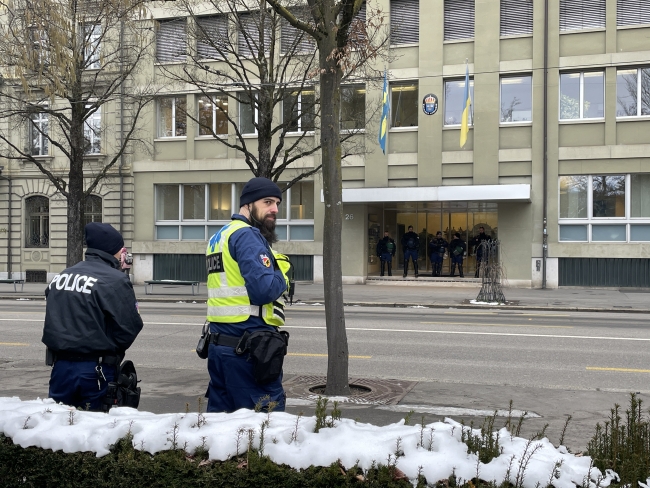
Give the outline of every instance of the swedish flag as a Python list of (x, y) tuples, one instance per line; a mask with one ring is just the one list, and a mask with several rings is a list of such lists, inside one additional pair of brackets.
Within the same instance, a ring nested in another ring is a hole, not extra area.
[(389, 99), (388, 84), (387, 73), (386, 69), (384, 73), (383, 96), (383, 105), (379, 129), (378, 141), (383, 153), (386, 154), (387, 131), (388, 127), (389, 105)]
[(460, 147), (463, 148), (467, 140), (469, 129), (469, 122), (470, 108), (472, 103), (471, 100), (470, 90), (469, 75), (468, 64), (466, 64), (465, 88), (464, 89), (464, 106), (462, 114), (461, 122), (460, 139)]

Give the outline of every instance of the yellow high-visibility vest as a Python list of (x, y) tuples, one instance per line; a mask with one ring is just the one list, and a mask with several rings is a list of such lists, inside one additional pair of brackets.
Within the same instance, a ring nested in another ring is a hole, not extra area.
[(267, 325), (280, 326), (285, 323), (284, 308), (285, 304), (284, 299), (280, 297), (272, 302), (260, 306), (251, 304), (242, 274), (238, 264), (230, 253), (228, 244), (230, 236), (236, 231), (251, 225), (239, 220), (233, 220), (219, 231), (218, 236), (213, 236), (208, 245), (206, 255), (208, 275), (207, 282), (208, 293), (207, 310), (207, 318), (208, 322), (225, 323), (238, 323), (247, 320), (251, 315), (261, 317)]

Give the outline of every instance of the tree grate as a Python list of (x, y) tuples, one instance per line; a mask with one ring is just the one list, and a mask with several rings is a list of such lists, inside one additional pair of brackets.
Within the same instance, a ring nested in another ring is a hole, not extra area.
[[(413, 389), (418, 382), (393, 379), (350, 378), (349, 383), (351, 387), (351, 395), (342, 400), (338, 396), (336, 399), (348, 403), (380, 405), (391, 405), (398, 404), (408, 392)], [(312, 376), (302, 375), (293, 377), (282, 383), (288, 398), (315, 400), (320, 396), (327, 396), (310, 391), (326, 385), (326, 378), (321, 376)]]

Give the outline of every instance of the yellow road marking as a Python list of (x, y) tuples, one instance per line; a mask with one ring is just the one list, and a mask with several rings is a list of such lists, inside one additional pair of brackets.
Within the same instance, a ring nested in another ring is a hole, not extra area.
[(641, 369), (619, 368), (615, 368), (595, 367), (586, 367), (586, 370), (593, 371), (609, 371), (620, 372), (643, 373), (650, 373), (650, 370), (646, 369)]
[(521, 324), (497, 324), (475, 323), (467, 323), (451, 322), (447, 323), (437, 322), (419, 322), (422, 324), (445, 325), (451, 326), (452, 325), (475, 326), (503, 327), (514, 327), (553, 328), (573, 328), (573, 326), (561, 326), (543, 325)]
[[(305, 353), (289, 353), (286, 355), (293, 356), (314, 357), (325, 357), (329, 356), (327, 354)], [(352, 359), (371, 359), (372, 356), (359, 356), (349, 355), (348, 357)]]
[(20, 343), (4, 342), (0, 342), (0, 345), (3, 346), (29, 346), (29, 344), (27, 343)]

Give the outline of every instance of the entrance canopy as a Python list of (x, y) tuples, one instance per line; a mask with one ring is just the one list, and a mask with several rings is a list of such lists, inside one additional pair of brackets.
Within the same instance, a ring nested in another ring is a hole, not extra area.
[[(505, 185), (481, 185), (459, 186), (421, 187), (395, 187), (373, 188), (348, 188), (342, 190), (343, 203), (367, 203), (406, 202), (447, 201), (515, 202), (531, 203), (530, 184), (507, 184)], [(325, 201), (321, 190), (321, 202)]]

